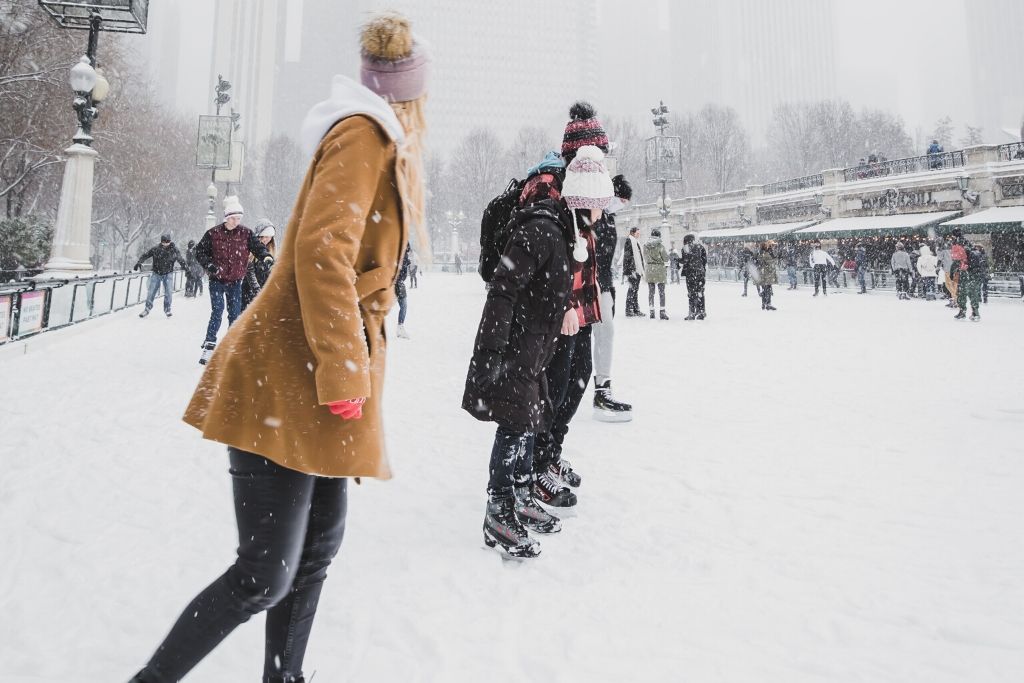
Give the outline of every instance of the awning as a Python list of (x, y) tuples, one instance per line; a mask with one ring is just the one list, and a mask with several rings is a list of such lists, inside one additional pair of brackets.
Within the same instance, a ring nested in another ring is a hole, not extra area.
[(940, 224), (936, 229), (941, 233), (947, 233), (959, 228), (962, 232), (969, 233), (1013, 232), (1024, 230), (1024, 206), (1015, 206), (1011, 207), (993, 207)]
[(925, 234), (929, 228), (960, 214), (960, 211), (947, 211), (877, 216), (838, 218), (825, 221), (819, 224), (798, 230), (791, 236), (802, 240), (857, 237), (894, 236), (917, 234)]
[(703, 242), (707, 243), (722, 242), (756, 242), (775, 238), (805, 227), (813, 225), (815, 221), (804, 221), (800, 222), (773, 224), (760, 224), (737, 229), (730, 229), (710, 230), (698, 233), (697, 237)]

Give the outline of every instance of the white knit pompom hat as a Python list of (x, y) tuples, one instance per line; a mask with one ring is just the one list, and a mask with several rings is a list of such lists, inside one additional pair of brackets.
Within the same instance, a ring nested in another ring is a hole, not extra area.
[[(612, 180), (603, 162), (604, 154), (597, 146), (588, 145), (579, 148), (574, 159), (567, 167), (562, 189), (562, 196), (570, 209), (606, 209), (614, 196), (614, 189)], [(587, 259), (587, 243), (580, 233), (576, 221), (576, 214), (573, 210), (574, 231), (575, 235), (573, 256), (576, 261), (584, 263)]]
[(231, 195), (233, 196), (228, 196), (223, 200), (224, 208), (224, 214), (225, 218), (235, 215), (243, 215), (244, 211), (239, 199), (237, 196)]

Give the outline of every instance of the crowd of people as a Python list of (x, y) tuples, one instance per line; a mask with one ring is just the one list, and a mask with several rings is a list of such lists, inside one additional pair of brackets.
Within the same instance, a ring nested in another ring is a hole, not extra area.
[[(390, 479), (381, 412), (386, 348), (385, 318), (397, 301), (400, 337), (404, 337), (408, 290), (417, 286), (418, 260), (409, 243), (425, 248), (422, 136), (430, 55), (401, 14), (389, 12), (373, 16), (362, 29), (360, 81), (336, 75), (328, 99), (312, 107), (303, 124), (302, 140), (310, 165), (280, 246), (275, 226), (263, 220), (249, 230), (237, 197), (225, 201), (224, 221), (206, 232), (183, 256), (169, 237), (143, 257), (153, 259), (155, 274), (143, 318), (176, 262), (187, 270), (187, 295), (196, 295), (206, 277), (212, 306), (200, 360), (206, 367), (183, 418), (206, 438), (227, 447), (239, 541), (236, 562), (192, 599), (133, 683), (163, 683), (182, 679), (234, 629), (257, 613), (266, 612), (263, 683), (304, 683), (303, 661), (326, 573), (344, 538), (349, 478)], [(594, 417), (616, 423), (632, 420), (632, 406), (613, 397), (616, 286), (614, 272), (619, 240), (615, 217), (633, 198), (628, 179), (607, 172), (609, 139), (592, 105), (579, 101), (571, 107), (559, 151), (547, 156), (494, 201), (508, 211), (484, 213), (498, 239), (482, 239), (495, 254), (481, 254), (487, 292), (468, 365), (461, 407), (474, 418), (494, 425), (481, 525), (484, 544), (515, 558), (536, 558), (541, 550), (537, 537), (562, 531), (561, 511), (576, 505), (583, 478), (562, 453), (592, 376)], [(628, 283), (625, 315), (644, 317), (639, 304), (640, 284), (647, 281), (649, 318), (666, 320), (666, 283), (684, 280), (688, 291), (688, 321), (706, 319), (705, 286), (709, 252), (689, 234), (673, 257), (656, 229), (643, 244), (634, 229), (624, 241), (622, 269)], [(780, 257), (773, 242), (738, 253), (745, 274), (757, 287), (764, 311), (771, 311)], [(950, 252), (962, 288), (973, 292), (971, 250), (958, 242)], [(816, 243), (807, 257), (818, 286), (827, 294), (827, 268), (836, 261)], [(216, 342), (226, 312), (229, 331)], [(170, 292), (165, 293), (165, 311), (170, 314)]]

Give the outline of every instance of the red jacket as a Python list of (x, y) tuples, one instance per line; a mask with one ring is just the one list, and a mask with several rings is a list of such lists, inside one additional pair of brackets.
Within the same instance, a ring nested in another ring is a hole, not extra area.
[(959, 266), (958, 270), (963, 271), (967, 271), (969, 266), (967, 253), (963, 246), (959, 244), (954, 244), (951, 249), (951, 254), (952, 258), (955, 262), (959, 262)]

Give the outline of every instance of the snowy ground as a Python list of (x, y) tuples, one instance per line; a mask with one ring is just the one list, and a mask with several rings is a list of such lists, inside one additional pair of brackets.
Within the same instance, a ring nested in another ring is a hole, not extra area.
[[(352, 487), (348, 536), (328, 582), (306, 664), (318, 683), (354, 681), (597, 681), (991, 683), (1024, 681), (1024, 400), (1019, 362), (1024, 306), (1016, 300), (985, 306), (983, 323), (955, 322), (941, 303), (899, 302), (892, 294), (811, 296), (807, 289), (777, 293), (777, 313), (764, 313), (733, 284), (711, 284), (707, 322), (684, 322), (685, 290), (669, 286), (671, 322), (619, 318), (615, 393), (636, 406), (637, 420), (627, 425), (598, 424), (584, 408), (570, 431), (567, 454), (585, 478), (578, 513), (558, 536), (542, 538), (543, 556), (530, 564), (509, 562), (483, 547), (480, 531), (491, 429), (458, 410), (464, 375), (483, 293), (476, 276), (429, 275), (411, 296), (408, 326), (415, 339), (391, 341), (386, 403), (395, 481)], [(188, 600), (231, 562), (235, 541), (226, 455), (178, 420), (196, 380), (207, 302), (177, 299), (174, 319), (121, 314), (24, 357), (0, 359), (4, 404), (0, 481), (0, 641), (4, 654), (0, 682), (108, 683), (126, 680), (145, 660)], [(234, 683), (260, 679), (262, 618), (240, 628), (188, 680)]]

